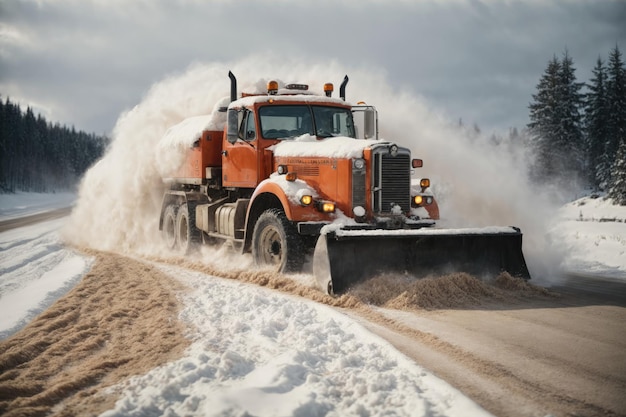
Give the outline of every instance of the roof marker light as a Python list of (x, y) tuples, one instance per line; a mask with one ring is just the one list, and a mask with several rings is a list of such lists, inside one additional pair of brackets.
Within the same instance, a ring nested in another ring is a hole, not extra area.
[(278, 91), (278, 82), (273, 80), (271, 81), (269, 81), (267, 85), (268, 94), (272, 95), (276, 95)]
[(334, 85), (331, 83), (325, 83), (323, 88), (325, 93), (327, 97), (331, 97), (334, 90)]

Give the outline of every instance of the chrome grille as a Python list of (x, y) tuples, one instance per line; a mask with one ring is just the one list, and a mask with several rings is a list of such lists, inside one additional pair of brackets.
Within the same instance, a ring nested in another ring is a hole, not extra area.
[(388, 150), (388, 146), (381, 146), (375, 149), (374, 158), (373, 187), (373, 208), (376, 213), (385, 214), (390, 214), (394, 205), (400, 206), (403, 213), (410, 211), (410, 154), (407, 149), (399, 148), (397, 156), (391, 156)]

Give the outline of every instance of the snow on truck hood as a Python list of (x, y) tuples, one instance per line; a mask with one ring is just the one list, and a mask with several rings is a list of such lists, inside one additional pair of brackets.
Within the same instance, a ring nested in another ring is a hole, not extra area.
[(357, 139), (346, 137), (334, 137), (318, 140), (316, 136), (306, 134), (293, 139), (286, 140), (267, 149), (274, 151), (274, 156), (281, 157), (321, 157), (342, 159), (359, 158), (363, 158), (363, 150), (376, 144), (388, 143), (383, 141), (371, 139)]

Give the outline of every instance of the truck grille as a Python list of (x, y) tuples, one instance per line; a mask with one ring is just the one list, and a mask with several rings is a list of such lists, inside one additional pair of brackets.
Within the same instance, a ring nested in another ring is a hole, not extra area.
[(396, 156), (389, 155), (389, 146), (381, 146), (374, 149), (373, 192), (373, 209), (375, 213), (382, 214), (391, 214), (393, 206), (399, 206), (404, 214), (410, 211), (410, 153), (407, 149), (399, 148)]

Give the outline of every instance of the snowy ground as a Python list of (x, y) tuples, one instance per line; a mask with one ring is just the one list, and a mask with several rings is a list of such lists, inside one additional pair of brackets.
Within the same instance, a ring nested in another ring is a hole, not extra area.
[(565, 205), (559, 210), (557, 221), (554, 222), (549, 232), (549, 236), (565, 255), (561, 267), (564, 271), (593, 275), (622, 280), (626, 280), (626, 206), (613, 206), (609, 201), (599, 198), (585, 197)]
[[(105, 416), (149, 415), (232, 416), (238, 415), (277, 416), (355, 415), (484, 416), (490, 415), (448, 384), (420, 367), (399, 353), (389, 344), (331, 308), (298, 299), (262, 288), (212, 277), (171, 267), (163, 267), (166, 272), (196, 289), (185, 296), (181, 318), (196, 330), (188, 336), (194, 341), (183, 358), (155, 369), (143, 376), (135, 377), (117, 389), (122, 390), (122, 399)], [(92, 260), (64, 247), (58, 237), (63, 218), (0, 233), (0, 340), (8, 337), (70, 289), (90, 267)], [(3, 198), (0, 210), (15, 217), (18, 204), (26, 215), (41, 212), (52, 199), (45, 195), (29, 195), (27, 201)], [(59, 201), (49, 207), (57, 208), (64, 203)]]
[[(107, 415), (243, 415), (247, 412), (256, 415), (391, 415), (489, 415), (453, 388), (407, 359), (387, 343), (330, 308), (250, 285), (227, 281), (172, 267), (163, 267), (165, 271), (196, 289), (185, 298), (181, 318), (197, 329), (190, 337), (194, 341), (184, 357), (127, 382), (123, 388), (123, 397)], [(10, 336), (71, 288), (89, 270), (92, 260), (64, 247), (58, 236), (63, 218), (0, 233), (0, 340)], [(615, 207), (602, 200), (586, 198), (564, 206), (549, 233), (552, 240), (561, 246), (566, 254), (562, 266), (569, 270), (626, 280), (626, 207)], [(0, 221), (66, 206), (72, 201), (73, 196), (63, 194), (45, 195), (0, 196)]]

